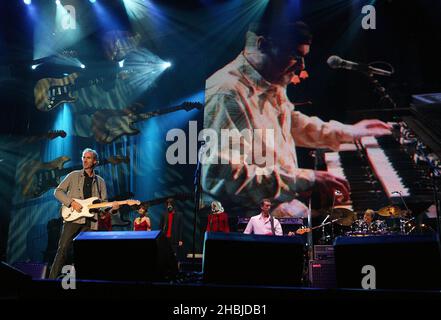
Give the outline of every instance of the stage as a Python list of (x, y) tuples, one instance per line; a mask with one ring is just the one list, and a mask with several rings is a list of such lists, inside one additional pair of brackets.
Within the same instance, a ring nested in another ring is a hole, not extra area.
[(313, 311), (326, 301), (339, 306), (338, 312), (350, 303), (371, 308), (398, 300), (423, 302), (441, 299), (441, 83), (441, 1), (351, 0), (18, 0), (0, 2), (0, 111), (0, 298), (15, 301), (47, 300), (74, 301), (94, 299), (142, 300), (165, 306), (164, 315), (229, 316), (274, 315), (286, 310), (292, 317), (303, 316), (297, 306), (311, 305)]

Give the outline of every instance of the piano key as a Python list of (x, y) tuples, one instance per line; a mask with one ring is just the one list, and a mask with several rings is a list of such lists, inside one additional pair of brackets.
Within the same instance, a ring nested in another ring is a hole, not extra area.
[(363, 137), (361, 140), (362, 145), (364, 146), (370, 163), (376, 175), (380, 181), (388, 197), (392, 198), (396, 196), (393, 192), (400, 192), (404, 198), (404, 196), (410, 196), (410, 191), (404, 184), (401, 177), (392, 165), (391, 161), (388, 158), (375, 137)]
[(351, 189), (350, 192), (350, 199), (348, 205), (348, 209), (359, 211), (369, 208), (376, 210), (387, 205), (388, 203), (386, 195), (381, 188), (381, 184), (375, 177), (370, 169), (368, 162), (360, 152), (358, 152), (356, 147), (353, 143), (352, 147), (345, 146), (346, 151), (325, 153), (325, 164), (326, 162), (328, 172), (340, 177), (345, 178), (349, 183)]

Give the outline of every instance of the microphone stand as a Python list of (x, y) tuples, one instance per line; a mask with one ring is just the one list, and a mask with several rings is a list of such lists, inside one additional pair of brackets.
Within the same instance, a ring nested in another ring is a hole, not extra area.
[[(325, 226), (329, 224), (330, 223), (325, 223), (326, 221), (330, 216), (331, 215), (327, 215), (325, 219), (323, 220), (321, 224), (322, 230), (322, 238), (321, 240), (324, 245), (326, 242), (325, 230)], [(332, 229), (332, 226), (331, 227)]]
[[(341, 195), (341, 193), (337, 190), (335, 190), (334, 193), (333, 200), (332, 204), (331, 211), (330, 215), (332, 216), (333, 212), (334, 212), (336, 196), (339, 194)], [(335, 235), (334, 232), (334, 226), (335, 225), (331, 224), (331, 241), (333, 241)]]
[(373, 86), (374, 87), (374, 91), (380, 96), (380, 104), (383, 100), (389, 103), (393, 108), (397, 108), (397, 104), (396, 103), (386, 91), (386, 89), (382, 86), (381, 85), (378, 80), (374, 78), (374, 72), (373, 74), (370, 70), (363, 72), (367, 77), (369, 81)]
[(201, 200), (201, 162), (202, 152), (205, 146), (205, 141), (201, 141), (201, 145), (198, 153), (196, 169), (194, 175), (194, 201), (195, 205), (194, 209), (193, 226), (193, 236), (192, 259), (192, 268), (194, 272), (196, 270), (195, 265), (196, 243), (196, 239), (197, 219), (199, 215)]
[[(313, 254), (313, 237), (312, 232), (309, 232), (307, 235), (308, 254), (308, 258), (312, 260)], [(319, 165), (319, 159), (322, 155), (322, 151), (320, 149), (316, 149), (313, 153), (312, 151), (312, 155), (314, 158), (314, 170), (317, 170)], [(312, 230), (312, 197), (309, 198), (308, 209), (308, 215), (307, 219), (308, 227), (311, 231)]]
[[(395, 191), (391, 193), (394, 194), (398, 194), (400, 197), (401, 201), (403, 204), (407, 212), (409, 213), (411, 212), (404, 200), (400, 191)], [(405, 223), (404, 225), (402, 221), (403, 219), (404, 218), (400, 217), (400, 230), (401, 234), (405, 234)], [(406, 223), (412, 220), (413, 219), (409, 219)]]
[(417, 147), (417, 152), (424, 158), (426, 163), (428, 164), (429, 170), (430, 175), (432, 179), (433, 191), (436, 211), (437, 221), (437, 225), (438, 241), (441, 241), (441, 224), (440, 209), (439, 192), (437, 183), (436, 178), (441, 176), (441, 174), (439, 170), (436, 166), (425, 153), (423, 149), (422, 151), (421, 145), (420, 147)]

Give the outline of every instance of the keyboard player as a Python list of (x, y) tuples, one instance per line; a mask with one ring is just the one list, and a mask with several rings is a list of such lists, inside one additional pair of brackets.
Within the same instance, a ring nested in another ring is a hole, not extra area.
[[(308, 211), (300, 208), (296, 199), (298, 194), (316, 189), (323, 199), (333, 198), (335, 190), (340, 190), (345, 200), (349, 195), (349, 187), (346, 180), (324, 171), (316, 171), (298, 168), (296, 146), (315, 148), (327, 148), (338, 149), (341, 143), (350, 142), (365, 136), (378, 136), (390, 134), (390, 125), (375, 119), (363, 120), (350, 126), (336, 121), (325, 122), (316, 117), (309, 117), (296, 110), (294, 106), (287, 97), (286, 90), (294, 76), (305, 69), (305, 59), (311, 48), (312, 36), (310, 28), (304, 23), (300, 22), (268, 27), (265, 23), (253, 23), (247, 33), (243, 49), (236, 58), (209, 77), (206, 82), (204, 122), (204, 129), (215, 132), (217, 141), (226, 141), (224, 133), (239, 132), (242, 136), (231, 143), (223, 143), (209, 159), (203, 163), (201, 184), (204, 193), (231, 207), (246, 208), (242, 211), (244, 216), (252, 216), (259, 205), (260, 198), (274, 199), (275, 209), (272, 214), (277, 217), (297, 217), (297, 213), (304, 214)], [(256, 152), (263, 157), (256, 159)], [(274, 139), (266, 138), (270, 133)]]

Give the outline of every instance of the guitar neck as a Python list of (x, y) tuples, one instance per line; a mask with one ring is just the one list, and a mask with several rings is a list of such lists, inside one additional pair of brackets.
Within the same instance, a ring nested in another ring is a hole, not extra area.
[(75, 91), (85, 87), (90, 87), (90, 86), (99, 84), (104, 82), (104, 78), (86, 79), (80, 79), (80, 78), (74, 83), (76, 84), (72, 84), (71, 89)]
[(124, 78), (124, 74), (131, 73), (126, 71), (122, 71), (115, 74), (110, 74), (102, 76), (95, 78), (89, 78), (85, 77), (83, 80), (80, 76), (71, 87), (75, 90), (76, 90), (80, 89), (84, 87), (89, 87), (93, 85), (97, 85), (102, 84), (106, 81), (113, 81), (116, 79), (122, 79)]
[(88, 208), (91, 209), (103, 208), (108, 207), (112, 207), (115, 202), (119, 204), (117, 205), (123, 205), (128, 204), (128, 201), (124, 200), (126, 201), (105, 202), (99, 203), (89, 205)]
[(154, 111), (142, 113), (139, 113), (136, 117), (133, 122), (137, 122), (145, 120), (155, 116), (166, 114), (181, 110), (187, 110), (187, 111), (191, 109), (198, 108), (195, 103), (195, 106), (189, 109), (189, 108), (184, 105), (180, 105), (164, 109), (159, 109)]
[[(57, 169), (56, 172), (56, 176), (61, 177), (71, 172), (71, 171), (78, 170), (82, 169), (84, 167), (81, 165), (77, 165), (79, 166), (75, 166), (67, 168)], [(110, 162), (106, 159), (101, 161), (96, 165), (96, 167), (104, 165)]]

